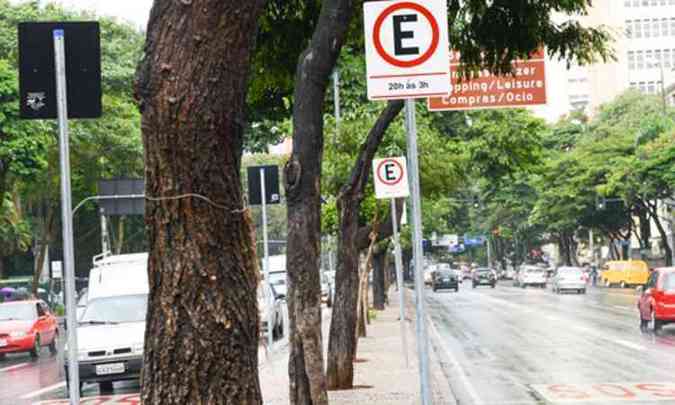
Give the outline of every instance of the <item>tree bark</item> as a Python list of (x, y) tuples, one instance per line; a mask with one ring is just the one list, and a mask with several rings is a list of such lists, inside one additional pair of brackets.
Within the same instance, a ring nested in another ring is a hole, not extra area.
[(115, 243), (114, 251), (116, 255), (121, 255), (125, 240), (125, 228), (126, 216), (120, 216), (118, 220), (117, 227), (117, 235)]
[(257, 366), (259, 326), (256, 289), (259, 281), (252, 222), (242, 197), (240, 173), (246, 92), (257, 23), (264, 1), (256, 0), (246, 2), (217, 0), (164, 1), (155, 0), (149, 20), (144, 58), (139, 67), (136, 88), (141, 113), (146, 167), (146, 222), (149, 250), (148, 272), (150, 287), (146, 325), (144, 367), (141, 396), (143, 404), (262, 404)]
[(381, 311), (385, 309), (386, 295), (387, 286), (385, 272), (388, 243), (384, 247), (380, 246), (375, 250), (373, 261), (373, 306), (375, 310), (379, 310)]
[[(358, 260), (359, 253), (370, 245), (369, 237), (372, 231), (370, 226), (359, 228), (358, 218), (365, 188), (367, 184), (374, 156), (389, 126), (402, 109), (403, 101), (389, 102), (376, 121), (362, 146), (352, 171), (350, 179), (340, 192), (337, 203), (340, 227), (338, 239), (338, 246), (335, 299), (330, 328), (327, 368), (328, 389), (349, 389), (353, 387), (353, 366), (352, 361), (356, 352), (356, 339), (358, 292), (359, 281)], [(378, 241), (381, 237), (380, 233), (391, 235), (391, 219), (378, 231)], [(401, 212), (402, 202), (398, 202), (398, 212)]]
[(290, 326), (289, 378), (291, 404), (303, 404), (320, 405), (327, 404), (326, 382), (324, 371), (321, 324), (320, 277), (320, 233), (321, 169), (323, 150), (323, 115), (326, 92), (330, 76), (335, 66), (355, 9), (354, 0), (324, 0), (309, 46), (299, 55), (295, 80), (293, 115), (293, 152), (284, 170), (288, 205), (287, 260)]

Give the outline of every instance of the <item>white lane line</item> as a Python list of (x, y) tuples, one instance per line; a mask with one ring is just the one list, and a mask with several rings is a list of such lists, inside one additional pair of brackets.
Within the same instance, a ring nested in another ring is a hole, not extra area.
[(432, 333), (439, 344), (436, 346), (441, 348), (454, 369), (456, 369), (462, 384), (471, 398), (473, 405), (481, 405), (484, 403), (477, 393), (474, 387), (471, 383), (464, 369), (456, 358), (448, 348), (444, 344), (441, 336), (437, 329), (433, 320), (430, 316), (427, 316), (427, 323), (430, 327)]
[(647, 349), (646, 347), (624, 340), (620, 339), (616, 339), (615, 342), (626, 347), (639, 351), (646, 351)]
[(21, 396), (21, 399), (31, 399), (49, 392), (65, 387), (66, 383), (63, 380), (62, 382), (34, 391), (25, 395)]
[(31, 363), (26, 362), (24, 363), (22, 363), (7, 367), (0, 369), (0, 372), (7, 372), (22, 368), (27, 366)]

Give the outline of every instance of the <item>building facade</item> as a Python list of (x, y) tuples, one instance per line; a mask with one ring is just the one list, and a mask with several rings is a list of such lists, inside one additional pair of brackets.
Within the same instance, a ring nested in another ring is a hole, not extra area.
[[(548, 60), (547, 68), (548, 105), (534, 110), (537, 114), (550, 122), (554, 122), (573, 111), (580, 110), (592, 116), (601, 104), (608, 102), (629, 88), (635, 88), (647, 94), (661, 94), (665, 82), (666, 89), (675, 83), (675, 0), (595, 0), (587, 15), (571, 17), (584, 25), (591, 27), (603, 27), (610, 32), (614, 40), (612, 44), (616, 60), (596, 63), (588, 66), (569, 65), (564, 61)], [(570, 18), (570, 16), (559, 16), (559, 22)], [(671, 92), (668, 98), (670, 103), (675, 100)]]

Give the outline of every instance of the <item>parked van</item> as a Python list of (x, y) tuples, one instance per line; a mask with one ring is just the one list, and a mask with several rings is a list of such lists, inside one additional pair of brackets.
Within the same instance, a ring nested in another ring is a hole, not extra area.
[(605, 264), (604, 270), (601, 275), (601, 281), (606, 287), (619, 286), (623, 288), (631, 286), (645, 285), (649, 277), (649, 267), (646, 262), (639, 260), (629, 260), (627, 261), (610, 261)]
[[(140, 380), (143, 357), (145, 325), (149, 287), (147, 272), (148, 254), (132, 254), (112, 256), (107, 255), (96, 257), (90, 273), (86, 306), (78, 322), (77, 334), (78, 344), (78, 363), (81, 392), (83, 384), (89, 382), (98, 383), (102, 392), (112, 392), (114, 381), (131, 380)], [(68, 364), (65, 363), (66, 378), (68, 378)]]

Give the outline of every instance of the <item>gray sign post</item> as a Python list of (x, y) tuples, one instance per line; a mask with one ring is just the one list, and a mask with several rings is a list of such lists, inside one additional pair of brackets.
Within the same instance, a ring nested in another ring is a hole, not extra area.
[(267, 314), (268, 350), (271, 351), (273, 347), (273, 325), (274, 297), (271, 295), (272, 291), (269, 272), (269, 249), (267, 223), (267, 209), (265, 177), (265, 169), (260, 167), (261, 202), (262, 214), (263, 236), (264, 266), (264, 274), (265, 282), (268, 292), (269, 292), (267, 304), (268, 308)]
[(392, 223), (394, 243), (395, 260), (395, 264), (397, 281), (397, 285), (399, 293), (399, 306), (400, 330), (406, 367), (409, 367), (408, 350), (406, 331), (405, 300), (405, 292), (403, 283), (402, 266), (402, 258), (398, 228), (397, 217), (397, 213), (395, 199), (391, 199), (391, 205)]
[(415, 281), (417, 344), (420, 364), (419, 364), (422, 404), (431, 405), (431, 399), (429, 383), (429, 344), (426, 323), (426, 318), (424, 298), (423, 259), (421, 205), (418, 152), (417, 143), (415, 108), (415, 101), (411, 99), (405, 99), (405, 112), (407, 136), (407, 157), (409, 164), (409, 183), (411, 187), (411, 200), (413, 235), (413, 249)]
[(80, 400), (79, 383), (77, 331), (75, 292), (75, 280), (72, 212), (70, 163), (69, 154), (69, 137), (67, 105), (65, 55), (65, 45), (64, 30), (57, 29), (53, 31), (55, 58), (57, 98), (57, 110), (59, 133), (60, 167), (62, 207), (63, 237), (63, 251), (65, 271), (65, 283), (66, 291), (65, 296), (66, 316), (68, 339), (68, 365), (69, 397), (71, 405), (79, 404)]

